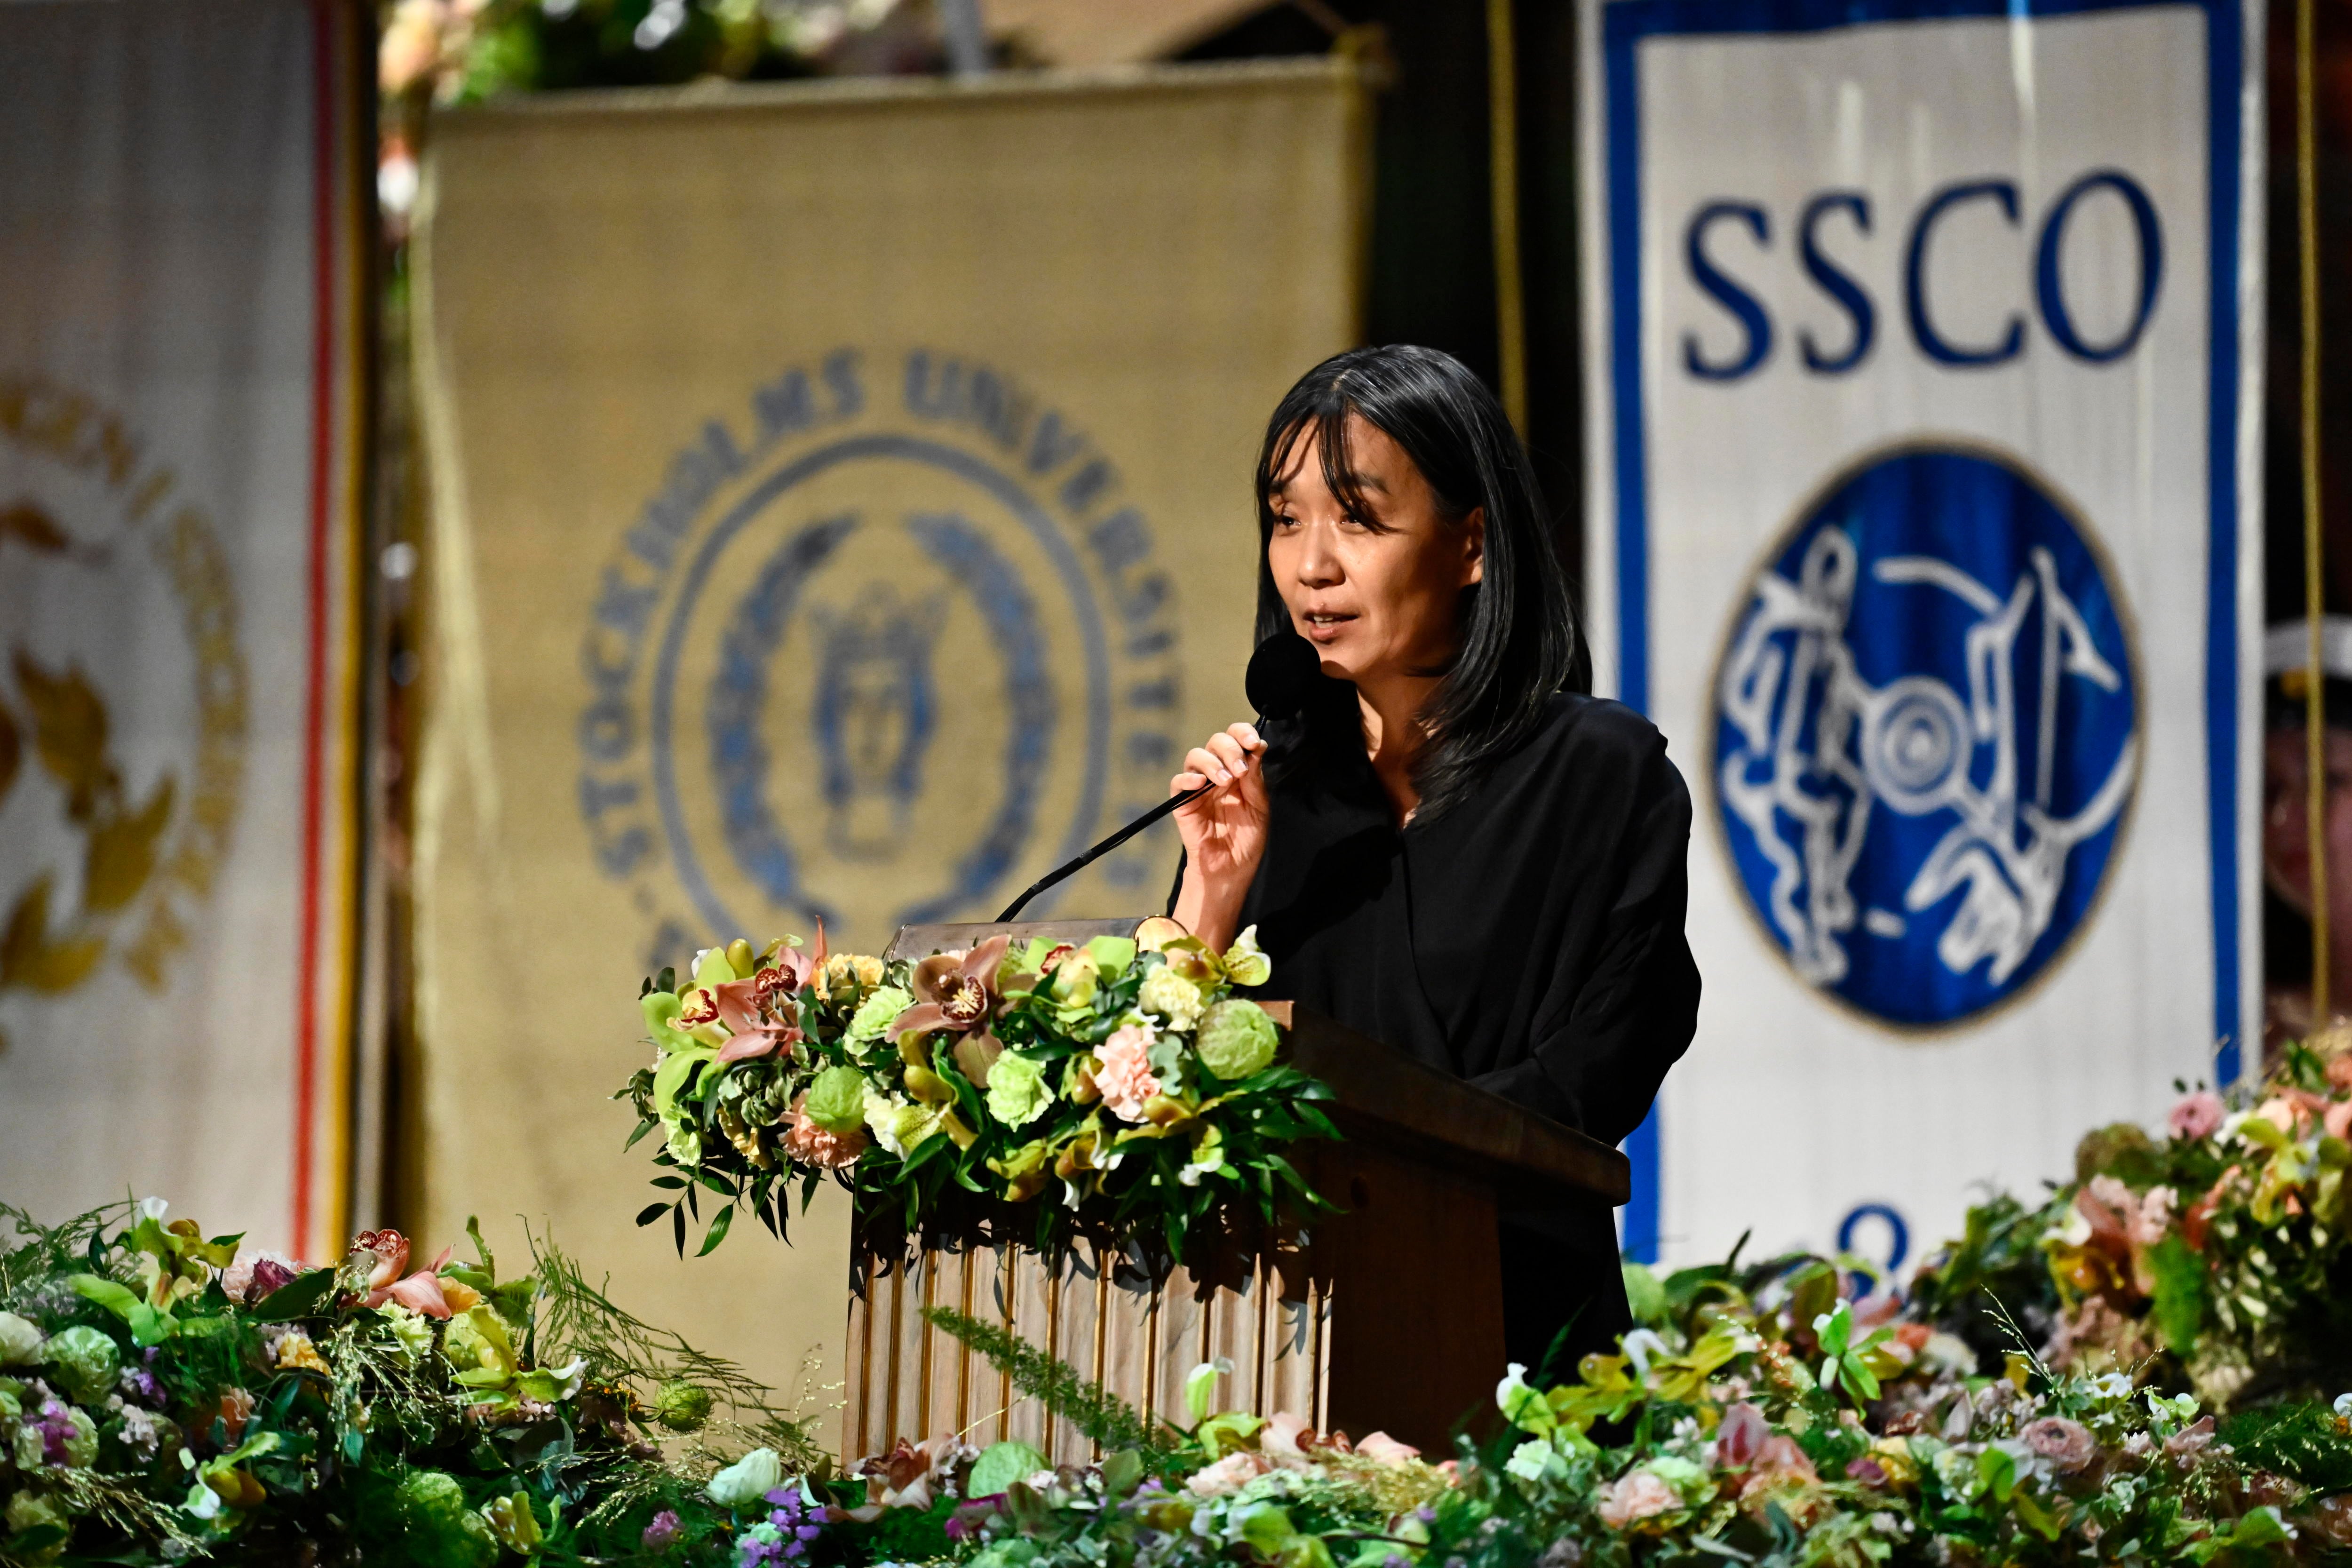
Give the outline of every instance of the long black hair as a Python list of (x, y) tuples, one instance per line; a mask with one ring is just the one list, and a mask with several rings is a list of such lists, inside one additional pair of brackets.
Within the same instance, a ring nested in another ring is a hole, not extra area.
[[(1431, 485), (1444, 518), (1456, 523), (1485, 509), (1483, 581), (1462, 591), (1460, 647), (1420, 717), (1431, 735), (1412, 771), (1422, 816), (1437, 815), (1462, 797), (1489, 764), (1525, 741), (1541, 723), (1547, 700), (1558, 691), (1586, 689), (1589, 675), (1568, 586), (1528, 454), (1493, 394), (1459, 361), (1439, 351), (1407, 344), (1350, 350), (1316, 365), (1285, 395), (1269, 420), (1255, 475), (1261, 550), (1256, 633), (1259, 639), (1294, 629), (1267, 562), (1274, 522), (1273, 493), (1310, 430), (1317, 440), (1322, 478), (1335, 498), (1357, 516), (1367, 515), (1347, 447), (1347, 418), (1357, 415), (1394, 440)], [(1332, 703), (1318, 710), (1328, 721), (1343, 710)], [(1343, 712), (1352, 721), (1357, 705), (1349, 700)]]

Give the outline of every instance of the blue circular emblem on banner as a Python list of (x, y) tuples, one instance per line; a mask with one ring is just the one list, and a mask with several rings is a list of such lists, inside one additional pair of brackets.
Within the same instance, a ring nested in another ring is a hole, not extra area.
[(1755, 579), (1716, 677), (1715, 773), (1721, 820), (1741, 884), (1765, 928), (1802, 979), (1887, 1024), (1929, 1028), (1961, 1022), (2016, 994), (2057, 957), (2094, 908), (2134, 791), (2138, 756), (2138, 692), (2117, 588), (2081, 525), (2029, 475), (1977, 451), (1907, 448), (1855, 470), (1802, 517)]

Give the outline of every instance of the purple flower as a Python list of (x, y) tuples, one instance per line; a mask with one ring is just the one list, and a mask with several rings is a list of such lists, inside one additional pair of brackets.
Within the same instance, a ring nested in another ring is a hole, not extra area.
[(1844, 1470), (1848, 1478), (1874, 1489), (1884, 1489), (1889, 1479), (1885, 1469), (1876, 1460), (1866, 1456), (1851, 1460)]
[(69, 1406), (53, 1398), (45, 1401), (40, 1409), (39, 1429), (42, 1435), (45, 1459), (48, 1464), (63, 1466), (68, 1463), (68, 1441), (76, 1436), (77, 1429), (71, 1418)]
[(646, 1528), (641, 1538), (641, 1545), (645, 1550), (658, 1551), (666, 1549), (677, 1537), (681, 1522), (676, 1511), (667, 1509), (658, 1511)]
[(119, 1376), (119, 1388), (127, 1398), (160, 1407), (163, 1396), (160, 1385), (152, 1374), (142, 1367), (125, 1367)]

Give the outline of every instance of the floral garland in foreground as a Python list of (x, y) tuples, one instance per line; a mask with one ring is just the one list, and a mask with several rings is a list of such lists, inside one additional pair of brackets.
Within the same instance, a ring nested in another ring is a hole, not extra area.
[(704, 1544), (704, 1562), (722, 1556), (736, 1532), (732, 1514), (709, 1495), (707, 1479), (726, 1455), (747, 1447), (822, 1474), (822, 1450), (739, 1369), (620, 1310), (553, 1245), (535, 1237), (531, 1271), (505, 1280), (474, 1227), (475, 1263), (439, 1258), (412, 1270), (411, 1245), (395, 1231), (362, 1233), (339, 1266), (315, 1268), (211, 1237), (151, 1198), (46, 1228), (5, 1205), (0, 1211), (0, 1564), (154, 1563), (201, 1559), (251, 1564), (394, 1563), (424, 1568), (489, 1568), (496, 1563), (650, 1563)]
[[(1004, 1568), (1931, 1568), (2319, 1564), (2352, 1554), (2352, 1393), (2324, 1402), (2343, 1341), (2328, 1337), (2341, 1287), (2352, 1068), (2295, 1051), (2271, 1082), (2234, 1100), (2189, 1095), (2163, 1140), (2109, 1128), (2084, 1141), (2080, 1179), (2039, 1209), (1995, 1199), (1901, 1300), (1848, 1261), (1797, 1257), (1626, 1276), (1638, 1328), (1549, 1390), (1512, 1367), (1481, 1430), (1439, 1463), (1386, 1437), (1314, 1434), (1294, 1417), (1213, 1413), (1227, 1365), (1203, 1364), (1186, 1382), (1189, 1427), (1149, 1418), (1001, 1330), (934, 1309), (931, 1321), (986, 1354), (1030, 1397), (1089, 1437), (1101, 1459), (1056, 1468), (1020, 1441), (975, 1447), (949, 1433), (841, 1469), (733, 1368), (625, 1315), (543, 1242), (524, 1278), (501, 1280), (490, 1254), (414, 1268), (403, 1237), (368, 1233), (336, 1268), (307, 1269), (148, 1212), (99, 1214), (48, 1231), (5, 1209), (24, 1241), (0, 1255), (0, 1564), (250, 1563), (854, 1568), (920, 1562)], [(2125, 1332), (2188, 1342), (2116, 1365)]]
[(2187, 1092), (2160, 1141), (2134, 1127), (2107, 1127), (2084, 1139), (2076, 1180), (2037, 1209), (2001, 1196), (1970, 1212), (1967, 1231), (1899, 1298), (1853, 1261), (1797, 1257), (1626, 1276), (1639, 1325), (1613, 1355), (1587, 1356), (1570, 1383), (1541, 1391), (1516, 1366), (1496, 1389), (1503, 1430), (1435, 1465), (1389, 1439), (1317, 1436), (1288, 1416), (1206, 1415), (1219, 1368), (1194, 1373), (1191, 1430), (1160, 1429), (999, 1331), (931, 1313), (1111, 1454), (1097, 1465), (1052, 1468), (1017, 1442), (976, 1450), (945, 1436), (862, 1464), (863, 1506), (815, 1511), (822, 1487), (786, 1476), (765, 1498), (792, 1501), (739, 1538), (740, 1563), (952, 1560), (981, 1568), (1203, 1568), (1214, 1563), (1290, 1568), (1966, 1568), (2082, 1562), (2137, 1565), (2345, 1562), (2352, 1553), (2351, 1281), (2352, 1058), (2291, 1050), (2267, 1084), (2230, 1097)]
[(913, 1228), (959, 1192), (1034, 1209), (1028, 1239), (1043, 1249), (1066, 1239), (1080, 1217), (1163, 1241), (1172, 1255), (1226, 1205), (1251, 1206), (1264, 1218), (1321, 1203), (1280, 1151), (1298, 1140), (1339, 1135), (1317, 1101), (1330, 1096), (1325, 1085), (1277, 1059), (1281, 1033), (1266, 1011), (1232, 990), (1265, 984), (1271, 967), (1249, 930), (1220, 955), (1169, 921), (1151, 920), (1131, 939), (1099, 936), (1081, 945), (993, 937), (970, 951), (894, 963), (781, 940), (758, 952), (744, 939), (698, 954), (684, 985), (671, 970), (644, 983), (639, 1006), (657, 1058), (620, 1090), (640, 1115), (629, 1143), (661, 1131), (654, 1185), (673, 1194), (639, 1213), (639, 1226), (669, 1218), (681, 1254), (705, 1192), (723, 1200), (702, 1238), (702, 1254), (719, 1246), (741, 1207), (782, 1236), (795, 1182), (804, 1206), (827, 1174), (853, 1189), (866, 1217)]

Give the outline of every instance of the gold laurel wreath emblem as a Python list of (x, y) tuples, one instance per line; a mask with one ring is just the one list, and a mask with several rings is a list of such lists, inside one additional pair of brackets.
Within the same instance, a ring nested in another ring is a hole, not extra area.
[(161, 993), (173, 955), (189, 942), (188, 918), (215, 888), (229, 848), (243, 792), (249, 677), (237, 637), (236, 596), (230, 563), (211, 521), (199, 508), (170, 500), (177, 483), (170, 468), (142, 462), (137, 437), (93, 400), (36, 377), (0, 373), (0, 440), (96, 478), (122, 501), (129, 531), (110, 547), (82, 543), (49, 511), (27, 497), (0, 502), (0, 561), (18, 553), (59, 563), (106, 558), (128, 543), (169, 579), (194, 658), (194, 752), (138, 795), (125, 781), (105, 695), (77, 663), (48, 664), (19, 639), (0, 649), (0, 807), (39, 773), (55, 784), (80, 865), (79, 897), (63, 908), (57, 864), (37, 868), (23, 884), (0, 889), (0, 994), (65, 995), (89, 983), (111, 951), (144, 990)]
[[(81, 837), (82, 875), (79, 908), (66, 919), (52, 910), (53, 873), (43, 869), (14, 894), (0, 929), (0, 991), (21, 989), (52, 995), (72, 991), (88, 978), (106, 952), (111, 923), (134, 904), (155, 873), (161, 842), (173, 815), (177, 779), (167, 771), (141, 803), (126, 794), (121, 771), (110, 753), (108, 705), (79, 668), (46, 668), (24, 646), (8, 647), (6, 680), (0, 680), (0, 804), (5, 804), (30, 757), (63, 791), (65, 821)], [(0, 549), (16, 544), (37, 553), (63, 555), (68, 538), (52, 517), (27, 501), (0, 510)]]

